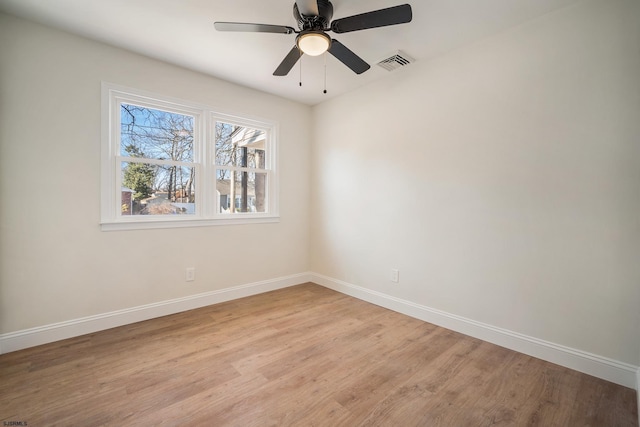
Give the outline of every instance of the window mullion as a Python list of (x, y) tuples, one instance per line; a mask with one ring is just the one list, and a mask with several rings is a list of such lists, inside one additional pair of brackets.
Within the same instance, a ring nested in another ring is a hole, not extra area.
[(117, 156), (116, 159), (116, 163), (123, 163), (121, 162), (130, 163), (140, 163), (147, 164), (175, 166), (182, 167), (194, 167), (198, 165), (198, 162), (187, 162), (167, 160), (150, 159), (146, 158), (137, 157)]
[(209, 150), (210, 143), (209, 138), (209, 118), (206, 110), (203, 110), (198, 121), (198, 126), (197, 139), (198, 143), (195, 150), (196, 160), (199, 165), (200, 172), (197, 176), (197, 189), (196, 194), (200, 201), (199, 210), (198, 214), (203, 218), (210, 218), (213, 210), (212, 203), (212, 197), (210, 189), (210, 179), (209, 177), (211, 173), (208, 159), (210, 155)]

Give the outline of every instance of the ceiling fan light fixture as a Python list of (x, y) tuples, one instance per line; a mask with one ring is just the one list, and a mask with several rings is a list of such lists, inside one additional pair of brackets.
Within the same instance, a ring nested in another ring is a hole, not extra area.
[(296, 41), (298, 48), (304, 53), (311, 56), (318, 56), (326, 52), (331, 47), (331, 38), (325, 33), (321, 31), (308, 31), (300, 34)]

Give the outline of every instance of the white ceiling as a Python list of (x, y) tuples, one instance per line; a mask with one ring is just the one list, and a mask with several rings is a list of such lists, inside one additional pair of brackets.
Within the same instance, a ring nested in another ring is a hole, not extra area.
[[(256, 33), (216, 32), (213, 21), (231, 21), (285, 25), (297, 28), (292, 12), (293, 0), (0, 0), (0, 11), (52, 26), (243, 85), (307, 104), (313, 105), (383, 77), (390, 72), (374, 65), (400, 49), (419, 61), (425, 61), (580, 0), (333, 0), (335, 19), (409, 2), (414, 10), (412, 23), (336, 35), (330, 33), (371, 65), (371, 69), (359, 76), (331, 56), (327, 54), (327, 95), (323, 94), (325, 57), (302, 57), (302, 72), (297, 64), (286, 77), (276, 77), (271, 74), (295, 43), (295, 35)], [(303, 86), (298, 85), (301, 73)]]

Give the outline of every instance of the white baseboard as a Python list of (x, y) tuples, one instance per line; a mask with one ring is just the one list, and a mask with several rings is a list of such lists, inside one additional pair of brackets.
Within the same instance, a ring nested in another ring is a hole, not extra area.
[(67, 321), (0, 335), (0, 354), (7, 353), (31, 347), (95, 332), (185, 311), (244, 297), (292, 286), (310, 281), (311, 276), (307, 273), (294, 275), (223, 289), (180, 298), (116, 311)]
[[(397, 312), (535, 357), (640, 391), (640, 367), (628, 364), (542, 340), (458, 316), (321, 275), (313, 273), (302, 273), (293, 275), (204, 293), (162, 302), (135, 307), (0, 335), (0, 354), (6, 353), (150, 319), (288, 287), (307, 282), (313, 282), (334, 290)], [(638, 402), (640, 407), (640, 392)]]
[(311, 281), (331, 289), (406, 315), (470, 336), (522, 353), (637, 390), (640, 390), (640, 368), (632, 365), (528, 336), (479, 322), (364, 288), (328, 277), (312, 273)]

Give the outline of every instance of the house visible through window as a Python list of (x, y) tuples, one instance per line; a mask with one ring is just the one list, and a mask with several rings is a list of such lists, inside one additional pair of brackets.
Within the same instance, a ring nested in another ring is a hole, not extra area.
[(254, 222), (277, 217), (277, 205), (275, 159), (275, 124), (261, 121), (228, 115), (182, 101), (178, 102), (103, 83), (103, 120), (102, 229), (121, 229), (205, 225), (245, 221)]
[(217, 190), (220, 195), (219, 209), (221, 213), (252, 212), (265, 212), (267, 208), (267, 189), (266, 152), (265, 148), (266, 134), (263, 130), (221, 122), (217, 122), (215, 130), (216, 136), (216, 180)]

